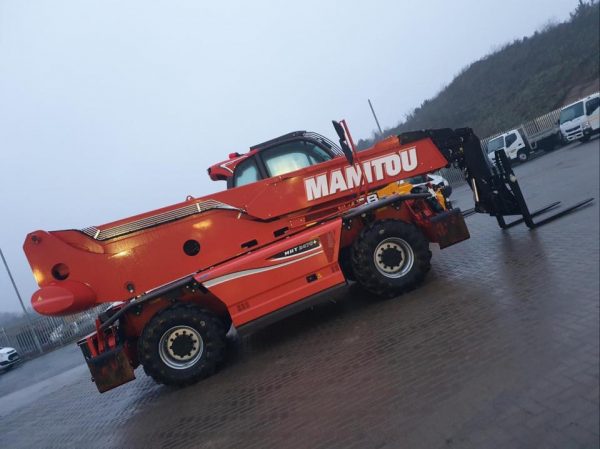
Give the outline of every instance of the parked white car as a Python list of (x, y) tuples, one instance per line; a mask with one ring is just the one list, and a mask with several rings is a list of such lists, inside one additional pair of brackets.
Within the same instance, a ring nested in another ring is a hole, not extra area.
[(571, 142), (577, 140), (585, 141), (590, 139), (592, 135), (600, 132), (600, 93), (596, 93), (566, 106), (561, 109), (559, 122), (561, 134), (565, 140)]
[(18, 353), (15, 348), (9, 347), (0, 347), (0, 372), (10, 369), (12, 366), (21, 361), (21, 359)]

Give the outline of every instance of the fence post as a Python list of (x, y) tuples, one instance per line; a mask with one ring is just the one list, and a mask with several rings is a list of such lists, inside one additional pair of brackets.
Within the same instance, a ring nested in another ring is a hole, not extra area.
[(8, 338), (5, 330), (3, 326), (0, 330), (1, 330), (4, 337), (0, 342), (3, 341), (6, 346), (10, 346), (8, 344)]

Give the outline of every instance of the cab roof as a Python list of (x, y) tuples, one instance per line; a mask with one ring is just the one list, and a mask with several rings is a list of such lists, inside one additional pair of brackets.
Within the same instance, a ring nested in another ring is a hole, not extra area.
[(237, 153), (238, 152), (229, 154), (229, 159), (215, 164), (208, 168), (208, 173), (212, 181), (226, 180), (232, 176), (238, 164), (242, 162), (257, 153), (278, 144), (296, 140), (309, 140), (314, 141), (328, 148), (335, 155), (343, 155), (341, 148), (335, 143), (329, 139), (317, 133), (302, 130), (291, 132), (270, 140), (251, 146), (248, 152), (243, 154)]
[(566, 109), (574, 105), (583, 101), (587, 101), (593, 98), (598, 97), (600, 96), (600, 92), (596, 92), (585, 97), (579, 99), (573, 102), (568, 104), (561, 107), (561, 110)]

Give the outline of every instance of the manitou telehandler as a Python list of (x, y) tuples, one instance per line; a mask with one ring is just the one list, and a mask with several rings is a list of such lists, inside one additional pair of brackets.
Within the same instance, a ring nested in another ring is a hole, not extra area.
[[(79, 230), (37, 231), (28, 234), (23, 247), (40, 289), (31, 296), (34, 309), (45, 316), (70, 314), (113, 302), (96, 320), (96, 332), (78, 342), (100, 393), (134, 379), (134, 369), (139, 365), (160, 384), (187, 385), (214, 373), (225, 357), (227, 331), (232, 325), (242, 333), (327, 299), (331, 290), (353, 279), (372, 294), (390, 298), (418, 286), (430, 268), (430, 242), (445, 248), (470, 237), (461, 210), (448, 208), (442, 193), (398, 183), (402, 179), (432, 172), (453, 163), (462, 168), (475, 196), (475, 210), (495, 216), (503, 228), (524, 220), (530, 228), (535, 225), (504, 153), (497, 153), (497, 167), (492, 166), (471, 129), (417, 131), (390, 137), (364, 151), (356, 152), (345, 123), (333, 122), (341, 145), (311, 132), (294, 132), (251, 148), (246, 154), (231, 153), (228, 160), (208, 168), (210, 179), (227, 181), (227, 190), (201, 198), (188, 197), (185, 202), (108, 224)], [(520, 214), (523, 218), (507, 226), (502, 216)]]

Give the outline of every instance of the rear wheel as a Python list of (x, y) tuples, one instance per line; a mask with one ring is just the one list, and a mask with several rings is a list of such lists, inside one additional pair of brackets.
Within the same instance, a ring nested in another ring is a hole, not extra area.
[(223, 322), (215, 315), (192, 304), (179, 304), (157, 313), (146, 326), (138, 342), (138, 352), (140, 361), (147, 375), (151, 376), (156, 382), (168, 385), (186, 386), (193, 383), (214, 373), (225, 354), (226, 342), (225, 337), (227, 330)]
[(529, 158), (529, 152), (524, 150), (522, 150), (517, 153), (517, 157), (520, 162), (524, 162), (528, 160)]
[(393, 297), (412, 289), (420, 283), (430, 268), (431, 254), (428, 243), (419, 229), (410, 224), (396, 220), (384, 220), (374, 222), (364, 229), (353, 245), (352, 260), (353, 270), (357, 280), (365, 289), (374, 294), (384, 297)]

